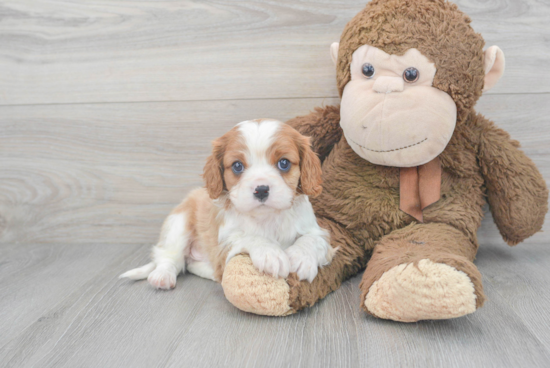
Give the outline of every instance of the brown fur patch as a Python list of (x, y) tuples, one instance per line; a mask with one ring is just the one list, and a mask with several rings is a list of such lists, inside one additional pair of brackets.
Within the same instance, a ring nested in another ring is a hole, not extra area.
[(242, 137), (238, 131), (230, 136), (224, 152), (223, 159), (221, 164), (223, 168), (223, 174), (225, 185), (225, 190), (228, 191), (240, 181), (241, 174), (237, 174), (232, 171), (232, 165), (238, 161), (242, 163), (245, 169), (248, 167), (248, 163), (246, 159), (246, 153), (247, 148)]
[(270, 155), (274, 158), (279, 155), (283, 157), (285, 150), (292, 159), (288, 158), (294, 166), (298, 164), (297, 160), (293, 158), (298, 156), (299, 160), (300, 174), (298, 191), (313, 197), (318, 196), (322, 190), (322, 176), (321, 163), (317, 154), (312, 150), (310, 138), (302, 135), (289, 125), (283, 124), (277, 135), (274, 145), (270, 151)]
[(221, 163), (223, 158), (224, 146), (223, 142), (218, 139), (212, 142), (212, 154), (207, 159), (204, 167), (202, 176), (205, 183), (205, 186), (209, 194), (210, 198), (215, 199), (221, 195), (224, 189), (223, 173)]
[(214, 270), (214, 278), (220, 283), (225, 264), (225, 260), (228, 250), (222, 249), (218, 246), (218, 231), (220, 224), (218, 219), (219, 207), (215, 206), (206, 188), (200, 188), (192, 191), (170, 214), (174, 214), (185, 213), (187, 217), (186, 229), (191, 232), (191, 243), (189, 253), (192, 254), (194, 248), (199, 248), (199, 253), (207, 256)]
[(300, 155), (299, 150), (293, 137), (294, 135), (299, 134), (293, 129), (285, 125), (277, 134), (274, 142), (267, 152), (268, 160), (274, 167), (278, 168), (278, 162), (283, 158), (288, 160), (291, 164), (291, 169), (287, 172), (279, 171), (287, 186), (291, 188), (295, 191), (298, 187), (300, 176)]
[(246, 158), (244, 152), (246, 147), (237, 127), (235, 127), (221, 137), (212, 142), (212, 153), (207, 159), (202, 175), (205, 182), (205, 186), (211, 198), (216, 199), (225, 191), (229, 190), (238, 180), (239, 176), (233, 173), (231, 169), (232, 164), (236, 161), (241, 161), (246, 166)]
[(291, 162), (291, 169), (287, 172), (280, 172), (283, 178), (289, 187), (293, 188), (299, 192), (315, 197), (321, 193), (322, 189), (321, 163), (318, 156), (312, 150), (309, 138), (304, 136), (287, 124), (283, 124), (275, 137), (274, 142), (267, 152), (270, 162), (276, 167), (279, 160), (285, 158)]
[(314, 153), (310, 147), (310, 139), (306, 137), (301, 137), (301, 161), (300, 165), (301, 171), (300, 181), (301, 185), (301, 189), (303, 193), (312, 197), (316, 197), (320, 195), (322, 191), (322, 173), (320, 160), (316, 153)]

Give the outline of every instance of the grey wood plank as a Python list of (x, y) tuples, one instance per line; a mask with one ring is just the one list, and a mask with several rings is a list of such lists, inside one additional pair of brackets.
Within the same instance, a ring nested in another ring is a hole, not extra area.
[[(338, 40), (345, 25), (364, 5), (365, 0), (318, 1), (271, 1), (267, 0), (227, 2), (165, 1), (145, 2), (134, 0), (71, 2), (63, 0), (1, 0), (0, 5), (0, 71), (0, 104), (29, 104), (134, 101), (156, 101), (337, 96), (334, 78), (334, 69), (328, 53), (329, 44)], [(458, 0), (458, 6), (472, 17), (474, 29), (484, 35), (488, 45), (498, 44), (507, 56), (507, 72), (501, 83), (490, 93), (509, 93), (550, 92), (550, 75), (544, 72), (550, 56), (550, 30), (546, 20), (550, 18), (550, 3), (538, 0), (495, 0), (488, 2)]]
[(550, 295), (547, 288), (550, 283), (550, 244), (547, 242), (543, 244), (521, 244), (513, 248), (502, 245), (482, 246), (477, 257), (477, 265), (483, 270), (486, 282), (498, 295), (497, 302), (503, 301), (510, 306), (545, 347), (550, 351), (550, 313), (549, 315)]
[[(191, 188), (203, 185), (200, 176), (205, 158), (209, 153), (211, 140), (221, 135), (240, 120), (261, 117), (273, 117), (283, 120), (310, 112), (315, 106), (339, 103), (337, 99), (279, 99), (271, 100), (210, 101), (196, 102), (22, 106), (0, 107), (0, 224), (0, 243), (18, 242), (23, 243), (155, 243), (163, 219)], [(525, 151), (537, 164), (546, 179), (550, 180), (550, 126), (545, 119), (550, 113), (550, 94), (530, 95), (489, 95), (481, 99), (478, 109), (508, 131), (521, 142)], [(490, 227), (488, 218), (479, 232), (486, 242), (501, 243), (501, 237)], [(546, 232), (536, 235), (532, 241), (537, 242), (548, 240), (549, 227), (545, 225)]]
[[(184, 366), (271, 367), (289, 366), (312, 367), (324, 366), (339, 367), (421, 367), (434, 366), (457, 367), (547, 367), (550, 363), (547, 335), (541, 334), (547, 320), (544, 311), (548, 299), (540, 293), (549, 276), (539, 274), (542, 267), (548, 268), (550, 260), (546, 244), (531, 245), (532, 254), (520, 248), (502, 251), (502, 246), (491, 245), (481, 249), (478, 260), (489, 299), (486, 306), (472, 315), (448, 321), (430, 321), (408, 324), (380, 320), (366, 315), (359, 308), (359, 276), (355, 277), (314, 307), (292, 316), (281, 318), (263, 317), (240, 312), (226, 301), (219, 284), (190, 275), (179, 276), (177, 288), (169, 292), (155, 291), (147, 283), (116, 280), (118, 274), (129, 267), (140, 265), (147, 258), (148, 247), (122, 246), (117, 256), (101, 254), (106, 263), (93, 269), (94, 277), (80, 286), (69, 289), (59, 303), (39, 308), (43, 316), (24, 328), (0, 350), (0, 359), (9, 367), (67, 367), (84, 366), (119, 367), (123, 366), (146, 367)], [(59, 248), (60, 260), (74, 258), (75, 267), (94, 266), (87, 262), (86, 246), (75, 245), (73, 250), (64, 245)], [(45, 277), (34, 282), (43, 287), (34, 294), (24, 294), (18, 302), (28, 302), (49, 292), (48, 283), (55, 281)], [(529, 300), (529, 304), (539, 312), (530, 314), (531, 322), (514, 303), (520, 298)], [(70, 272), (70, 262), (57, 261), (61, 273)], [(518, 277), (517, 270), (527, 272), (524, 278)], [(44, 264), (36, 267), (45, 270), (51, 266)], [(71, 256), (79, 251), (84, 257)], [(533, 328), (537, 323), (541, 325), (537, 332)], [(511, 272), (509, 264), (518, 265)], [(25, 253), (27, 248), (19, 247), (20, 252)], [(4, 285), (6, 279), (0, 279), (0, 285)], [(19, 285), (28, 286), (29, 280)]]
[(193, 320), (198, 312), (203, 307), (205, 298), (213, 292), (219, 294), (222, 305), (230, 306), (223, 296), (219, 285), (211, 281), (193, 277), (185, 282), (181, 282), (190, 276), (180, 276), (178, 288), (173, 291), (156, 291), (145, 282), (130, 282), (126, 280), (117, 280), (118, 275), (129, 268), (142, 264), (146, 261), (149, 251), (149, 245), (138, 249), (125, 245), (123, 249), (135, 251), (124, 259), (111, 259), (104, 257), (110, 269), (101, 268), (101, 273), (80, 288), (69, 291), (67, 296), (56, 306), (41, 309), (46, 318), (38, 320), (26, 328), (0, 350), (0, 361), (5, 362), (7, 367), (59, 367), (63, 366), (116, 367), (126, 366), (145, 367), (158, 366), (158, 362), (169, 356), (180, 335), (188, 330), (189, 321)]
[(76, 247), (72, 245), (52, 245), (36, 244), (34, 245), (1, 245), (0, 250), (0, 316), (0, 347), (12, 339), (18, 330), (24, 329), (33, 324), (41, 325), (49, 319), (56, 319), (60, 315), (45, 315), (44, 312), (56, 305), (75, 290), (80, 289), (114, 260), (121, 260), (127, 258), (131, 251), (137, 247), (130, 245), (122, 247), (96, 245), (92, 247), (88, 246)]
[[(213, 329), (211, 315), (218, 315), (214, 304), (210, 309), (206, 306), (190, 328), (191, 332), (183, 336), (166, 367), (179, 367), (183, 361), (190, 366), (202, 367), (213, 366), (246, 367), (283, 367), (287, 366), (310, 367), (361, 367), (359, 347), (357, 341), (357, 316), (359, 312), (357, 282), (344, 284), (342, 289), (327, 298), (317, 306), (288, 317), (276, 318), (263, 317), (241, 312), (233, 308), (229, 310), (225, 316), (220, 316), (220, 328)], [(205, 346), (216, 346), (207, 354), (195, 354)]]

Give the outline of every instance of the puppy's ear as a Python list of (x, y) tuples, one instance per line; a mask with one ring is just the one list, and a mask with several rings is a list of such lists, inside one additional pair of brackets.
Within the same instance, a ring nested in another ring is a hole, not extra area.
[(300, 150), (301, 154), (300, 169), (301, 171), (300, 176), (301, 188), (303, 193), (309, 196), (315, 197), (322, 193), (321, 183), (322, 185), (322, 172), (320, 159), (316, 153), (312, 151), (309, 137), (303, 137), (300, 141)]
[(225, 186), (223, 178), (223, 158), (225, 146), (220, 138), (212, 142), (213, 150), (212, 148), (212, 153), (207, 159), (202, 175), (206, 185), (205, 185), (211, 199), (217, 199), (222, 193)]

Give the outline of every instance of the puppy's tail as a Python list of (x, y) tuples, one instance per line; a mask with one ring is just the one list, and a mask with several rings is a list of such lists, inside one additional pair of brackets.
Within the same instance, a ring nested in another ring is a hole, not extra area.
[(139, 280), (147, 278), (151, 272), (155, 269), (156, 266), (154, 262), (145, 265), (141, 267), (130, 270), (124, 273), (119, 276), (119, 279), (124, 278), (126, 278), (134, 280)]

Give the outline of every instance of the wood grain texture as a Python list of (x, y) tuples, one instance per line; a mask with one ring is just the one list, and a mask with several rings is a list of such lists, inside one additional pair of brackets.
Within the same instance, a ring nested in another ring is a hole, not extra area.
[[(259, 117), (273, 117), (283, 120), (310, 112), (315, 106), (338, 103), (337, 99), (279, 99), (274, 100), (214, 101), (195, 102), (25, 106), (0, 107), (0, 204), (0, 243), (142, 243), (155, 243), (163, 219), (191, 188), (203, 185), (200, 176), (204, 162), (210, 150), (210, 141), (221, 135), (239, 121)], [(478, 108), (508, 131), (521, 142), (525, 151), (537, 164), (546, 179), (550, 181), (550, 125), (546, 122), (550, 114), (550, 94), (531, 95), (484, 96)], [(483, 242), (503, 243), (492, 221), (485, 221), (480, 233)], [(549, 239), (549, 227), (545, 225), (546, 233), (536, 235), (531, 241), (538, 242)]]
[[(292, 316), (281, 318), (262, 317), (241, 312), (228, 303), (219, 284), (187, 274), (179, 277), (176, 289), (169, 291), (155, 291), (145, 281), (133, 282), (115, 279), (119, 273), (146, 261), (150, 247), (133, 245), (99, 246), (43, 244), (13, 247), (8, 250), (12, 256), (12, 269), (33, 267), (32, 275), (23, 278), (0, 267), (0, 292), (18, 290), (16, 298), (0, 298), (0, 307), (3, 314), (2, 331), (11, 331), (0, 341), (0, 359), (3, 367), (218, 367), (280, 367), (284, 366), (317, 367), (548, 367), (550, 363), (547, 306), (546, 286), (550, 280), (544, 270), (550, 263), (547, 243), (513, 248), (502, 245), (488, 245), (480, 250), (477, 263), (482, 273), (489, 301), (476, 313), (459, 319), (405, 324), (376, 319), (359, 310), (359, 276), (349, 281), (314, 307)], [(37, 249), (50, 254), (43, 262), (37, 262)], [(57, 270), (58, 279), (52, 277), (53, 270)]]
[[(345, 25), (365, 4), (366, 0), (267, 1), (150, 1), (124, 0), (108, 1), (96, 0), (81, 2), (62, 0), (1, 0), (0, 5), (0, 104), (31, 104), (138, 101), (174, 101), (222, 99), (336, 97), (335, 74), (328, 52), (330, 43), (338, 40)], [(473, 20), (473, 27), (484, 36), (488, 46), (498, 44), (506, 54), (507, 71), (502, 81), (491, 93), (533, 93), (550, 92), (550, 74), (545, 72), (550, 56), (550, 3), (538, 0), (458, 0), (458, 4)]]
[(550, 295), (547, 288), (550, 283), (550, 275), (548, 271), (550, 264), (550, 244), (546, 242), (540, 246), (531, 244), (510, 249), (504, 246), (486, 246), (481, 248), (477, 258), (477, 263), (484, 276), (486, 286), (494, 290), (493, 297), (495, 303), (506, 303), (519, 316), (524, 324), (549, 351), (550, 349), (550, 316), (547, 309), (550, 304)]

